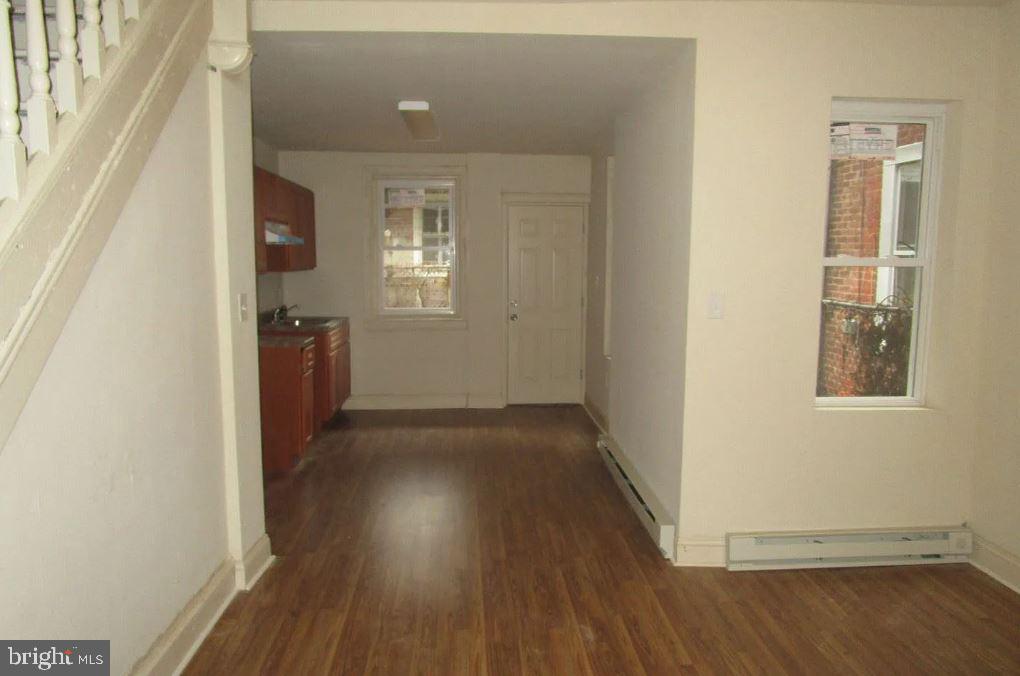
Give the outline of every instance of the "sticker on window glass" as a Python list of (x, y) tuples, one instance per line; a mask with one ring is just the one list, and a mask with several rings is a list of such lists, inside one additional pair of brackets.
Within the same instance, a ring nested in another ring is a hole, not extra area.
[(871, 159), (894, 160), (896, 156), (898, 125), (892, 124), (852, 123), (835, 123), (830, 126), (830, 159)]
[(386, 205), (393, 207), (423, 207), (426, 203), (426, 192), (424, 188), (386, 188)]

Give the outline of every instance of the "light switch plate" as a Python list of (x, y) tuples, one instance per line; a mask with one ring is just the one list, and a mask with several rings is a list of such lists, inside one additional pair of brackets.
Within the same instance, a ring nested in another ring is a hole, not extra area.
[(248, 318), (248, 300), (247, 293), (240, 293), (238, 296), (238, 313), (239, 321), (244, 323)]
[(708, 308), (707, 315), (709, 319), (720, 319), (724, 318), (724, 298), (722, 293), (717, 291), (712, 291), (709, 293)]

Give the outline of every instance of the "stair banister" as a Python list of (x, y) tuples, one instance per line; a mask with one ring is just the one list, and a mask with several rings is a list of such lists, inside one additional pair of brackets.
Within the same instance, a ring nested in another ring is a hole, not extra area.
[(59, 112), (77, 114), (82, 94), (82, 70), (78, 60), (77, 23), (74, 0), (57, 0), (57, 19), (59, 38), (59, 49), (60, 59), (57, 64), (57, 96)]
[(28, 63), (30, 68), (30, 79), (31, 95), (26, 105), (28, 114), (28, 150), (30, 156), (39, 153), (49, 154), (55, 145), (56, 137), (56, 110), (51, 93), (50, 65), (46, 23), (43, 5), (43, 0), (27, 0), (26, 9), (26, 27)]
[(123, 0), (124, 12), (124, 16), (125, 20), (136, 20), (140, 18), (142, 13), (144, 10), (144, 5), (143, 0)]
[(101, 30), (102, 15), (100, 9), (100, 0), (85, 0), (83, 15), (84, 25), (81, 32), (82, 57), (83, 73), (85, 78), (100, 78), (102, 74), (105, 54), (105, 39)]
[(107, 46), (120, 46), (122, 42), (122, 37), (124, 26), (124, 19), (123, 8), (121, 0), (103, 0), (102, 5), (102, 25), (106, 40)]
[(7, 0), (0, 0), (0, 70), (0, 199), (7, 198), (18, 199), (24, 186), (26, 167), (26, 149), (19, 135), (21, 123), (18, 113), (19, 101), (14, 54), (11, 30), (11, 3)]

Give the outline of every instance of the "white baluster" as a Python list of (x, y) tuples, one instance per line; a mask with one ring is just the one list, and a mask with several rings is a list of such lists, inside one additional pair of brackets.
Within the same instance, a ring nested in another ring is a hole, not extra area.
[(107, 46), (120, 46), (122, 42), (122, 36), (124, 25), (124, 21), (123, 8), (120, 0), (103, 0), (102, 5), (102, 25), (106, 40)]
[(57, 85), (57, 97), (60, 113), (77, 113), (82, 95), (82, 70), (77, 58), (78, 46), (76, 38), (77, 28), (74, 0), (57, 0), (57, 21), (59, 36), (59, 47), (60, 59), (56, 67)]
[(101, 78), (104, 62), (105, 52), (105, 41), (101, 29), (102, 16), (99, 8), (100, 0), (85, 0), (83, 16), (84, 20), (84, 26), (81, 32), (82, 58), (84, 78)]
[(9, 0), (0, 0), (0, 198), (19, 198), (24, 185), (26, 166), (26, 150), (19, 135), (21, 123), (18, 113), (19, 99), (10, 19), (11, 5)]
[(136, 20), (140, 19), (142, 14), (145, 10), (146, 6), (145, 0), (123, 0), (124, 10), (124, 16), (126, 20)]
[(26, 7), (26, 27), (28, 63), (30, 67), (30, 77), (31, 95), (27, 103), (28, 121), (28, 151), (30, 155), (40, 152), (49, 154), (55, 143), (56, 123), (56, 109), (50, 92), (51, 84), (49, 73), (49, 58), (43, 0), (28, 0)]

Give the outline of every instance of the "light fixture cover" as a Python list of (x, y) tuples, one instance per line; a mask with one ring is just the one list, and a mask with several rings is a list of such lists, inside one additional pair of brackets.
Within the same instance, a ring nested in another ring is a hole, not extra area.
[(435, 141), (439, 139), (439, 132), (428, 101), (399, 101), (398, 110), (403, 118), (406, 125), (415, 141)]

